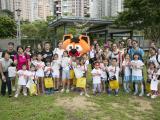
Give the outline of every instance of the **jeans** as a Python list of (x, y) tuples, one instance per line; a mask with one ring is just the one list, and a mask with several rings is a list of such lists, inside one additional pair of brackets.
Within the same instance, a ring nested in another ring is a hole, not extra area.
[(3, 73), (6, 79), (6, 81), (5, 83), (2, 79), (1, 92), (1, 94), (4, 96), (6, 93), (6, 85), (8, 89), (8, 95), (11, 95), (12, 91), (11, 85), (11, 81), (9, 77), (8, 76), (8, 72), (5, 72)]

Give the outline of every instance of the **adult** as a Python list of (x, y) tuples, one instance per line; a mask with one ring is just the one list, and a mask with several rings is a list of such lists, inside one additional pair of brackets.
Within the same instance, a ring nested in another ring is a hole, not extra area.
[(16, 65), (17, 66), (17, 70), (21, 70), (24, 63), (25, 64), (26, 64), (28, 70), (30, 67), (30, 56), (24, 52), (24, 50), (22, 46), (17, 46), (17, 53), (14, 57), (14, 62)]
[(133, 56), (136, 52), (139, 56), (139, 60), (143, 60), (144, 53), (143, 49), (139, 48), (138, 41), (134, 40), (132, 40), (132, 48), (128, 50), (128, 54), (130, 55), (131, 60), (133, 60)]
[(89, 62), (91, 65), (93, 69), (93, 64), (95, 60), (95, 53), (96, 55), (95, 46), (93, 45), (91, 45), (89, 53)]
[(111, 56), (111, 52), (109, 46), (109, 44), (107, 42), (104, 46), (103, 52), (102, 55), (102, 59), (108, 59), (109, 60)]
[(36, 52), (35, 50), (36, 54), (41, 53), (42, 53), (43, 49), (42, 45), (43, 44), (39, 43), (37, 45)]
[(110, 59), (116, 58), (117, 60), (117, 64), (118, 62), (117, 66), (118, 64), (120, 68), (121, 66), (122, 61), (121, 57), (122, 59), (121, 54), (119, 51), (116, 43), (113, 43), (112, 46), (111, 56)]
[(61, 42), (58, 43), (58, 48), (55, 48), (53, 52), (53, 54), (58, 54), (58, 59), (61, 60), (63, 55), (64, 50), (62, 46), (64, 44)]
[(27, 47), (26, 45), (25, 52), (25, 53), (31, 57), (31, 46), (29, 44)]
[(119, 48), (118, 48), (122, 58), (121, 57), (122, 62), (121, 60), (122, 63), (124, 59), (125, 50), (124, 43), (125, 45), (124, 41), (119, 41)]
[(44, 45), (44, 50), (42, 52), (43, 57), (43, 61), (46, 63), (47, 62), (51, 62), (53, 57), (53, 52), (50, 50), (51, 46), (49, 42), (45, 42)]
[(149, 50), (150, 58), (149, 56), (149, 61), (147, 62), (153, 61), (151, 62), (155, 62), (154, 63), (157, 69), (158, 67), (159, 69), (160, 63), (160, 55), (157, 54), (157, 51), (155, 47), (151, 47)]
[[(7, 50), (3, 51), (6, 52), (6, 51), (10, 54), (10, 58), (12, 59), (13, 62), (14, 60), (14, 55), (18, 54), (17, 53), (14, 49), (14, 43), (13, 42), (9, 42), (8, 45)], [(2, 54), (3, 54), (3, 53), (2, 52)]]
[(127, 39), (127, 53), (131, 48), (132, 50), (132, 39), (128, 38), (130, 39)]
[(8, 89), (8, 94), (10, 98), (11, 96), (12, 90), (11, 85), (11, 81), (8, 76), (8, 68), (11, 64), (12, 63), (13, 63), (12, 59), (10, 59), (10, 53), (6, 51), (4, 52), (3, 53), (2, 58), (0, 60), (0, 71), (2, 83), (1, 88), (1, 93), (3, 97), (6, 93), (6, 85)]

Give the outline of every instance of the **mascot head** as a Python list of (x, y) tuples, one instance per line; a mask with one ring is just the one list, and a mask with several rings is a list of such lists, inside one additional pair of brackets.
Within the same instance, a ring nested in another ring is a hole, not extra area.
[(70, 56), (74, 56), (79, 57), (86, 53), (90, 50), (90, 42), (89, 37), (84, 35), (80, 35), (79, 37), (73, 37), (73, 35), (71, 34), (66, 34), (68, 35), (64, 35), (63, 38), (63, 48), (68, 51)]

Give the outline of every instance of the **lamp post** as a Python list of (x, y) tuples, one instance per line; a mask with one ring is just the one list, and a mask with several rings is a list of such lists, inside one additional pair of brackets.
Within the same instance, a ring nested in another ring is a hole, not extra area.
[(21, 10), (19, 9), (16, 10), (17, 16), (17, 41), (18, 45), (21, 45), (21, 34), (20, 21), (20, 16)]

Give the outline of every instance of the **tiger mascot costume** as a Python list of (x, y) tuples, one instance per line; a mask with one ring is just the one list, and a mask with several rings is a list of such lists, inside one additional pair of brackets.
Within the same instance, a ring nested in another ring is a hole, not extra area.
[(79, 37), (73, 37), (73, 35), (71, 34), (66, 34), (68, 35), (64, 35), (63, 38), (63, 48), (68, 51), (69, 55), (70, 56), (74, 56), (79, 57), (86, 53), (90, 51), (90, 41), (89, 37), (84, 35), (80, 35)]

